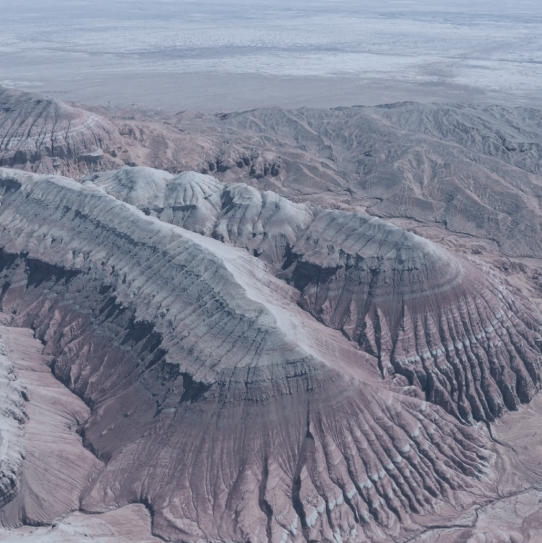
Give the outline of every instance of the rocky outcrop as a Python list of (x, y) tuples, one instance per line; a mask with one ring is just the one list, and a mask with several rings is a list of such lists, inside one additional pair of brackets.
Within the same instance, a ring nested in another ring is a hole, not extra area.
[(541, 317), (530, 302), (487, 267), (453, 255), (424, 239), (374, 218), (338, 211), (327, 211), (318, 215), (305, 234), (293, 247), (288, 280), (301, 291), (300, 304), (328, 326), (341, 330), (348, 338), (356, 341), (368, 352), (376, 356), (383, 375), (395, 375), (396, 381), (415, 385), (425, 392), (427, 400), (442, 406), (449, 412), (464, 420), (493, 420), (501, 415), (504, 409), (515, 410), (522, 403), (529, 402), (540, 387), (541, 380), (540, 331)]
[(98, 170), (121, 166), (124, 163), (108, 154), (120, 137), (114, 125), (99, 115), (50, 99), (15, 90), (0, 87), (0, 166), (16, 168), (41, 173), (51, 173), (58, 172), (74, 176)]
[(389, 535), (416, 529), (435, 515), (446, 516), (491, 492), (489, 457), (479, 428), (460, 423), (441, 408), (419, 398), (416, 389), (382, 381), (373, 358), (345, 340), (342, 334), (316, 321), (295, 304), (299, 293), (268, 273), (266, 264), (241, 250), (151, 217), (116, 199), (92, 183), (80, 185), (70, 180), (2, 170), (0, 176), (1, 309), (12, 316), (11, 326), (31, 327), (44, 343), (56, 377), (86, 402), (91, 416), (79, 427), (85, 444), (105, 465), (82, 494), (82, 508), (96, 512), (128, 502), (142, 502), (153, 512), (153, 532), (169, 540), (289, 541), (326, 540), (347, 541), (387, 541)]
[(175, 177), (164, 172), (135, 168), (125, 168), (116, 172), (93, 175), (92, 181), (117, 198), (133, 204), (162, 219), (242, 248), (266, 261), (278, 276), (285, 279), (300, 292), (299, 305), (329, 327), (339, 330), (376, 358), (383, 377), (393, 377), (396, 383), (420, 388), (428, 400), (443, 407), (451, 414), (466, 421), (478, 420), (493, 421), (506, 409), (515, 410), (522, 403), (529, 402), (540, 386), (540, 316), (534, 307), (502, 278), (486, 267), (455, 255), (418, 236), (365, 214), (321, 209), (305, 204), (295, 204), (269, 191), (261, 193), (245, 184), (222, 185), (211, 177), (188, 172)]

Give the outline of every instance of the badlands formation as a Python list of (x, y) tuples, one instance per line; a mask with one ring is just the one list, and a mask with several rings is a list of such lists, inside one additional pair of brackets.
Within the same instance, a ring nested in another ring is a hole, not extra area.
[(156, 111), (95, 109), (91, 111), (27, 93), (0, 87), (0, 166), (48, 174), (56, 173), (79, 179), (82, 175), (130, 166), (148, 166), (176, 173), (191, 171), (208, 174), (223, 182), (243, 182), (262, 190), (270, 190), (295, 201), (309, 201), (315, 205), (365, 212), (416, 230), (431, 239), (449, 238), (452, 248), (480, 254), (498, 266), (505, 263), (491, 261), (491, 254), (510, 259), (508, 267), (529, 267), (528, 279), (538, 283), (532, 259), (538, 259), (542, 250), (542, 215), (538, 203), (542, 195), (542, 111), (534, 108), (452, 104), (418, 104), (410, 102), (374, 107), (286, 110), (275, 108), (217, 115), (183, 112), (174, 115)]
[(540, 113), (500, 108), (401, 104), (394, 107), (288, 111), (264, 110), (217, 117), (185, 113), (155, 120), (141, 112), (90, 111), (12, 91), (0, 91), (0, 245), (0, 454), (0, 541), (196, 542), (283, 543), (327, 541), (339, 543), (444, 542), (537, 542), (541, 532), (542, 436), (540, 303), (537, 279), (540, 172)]

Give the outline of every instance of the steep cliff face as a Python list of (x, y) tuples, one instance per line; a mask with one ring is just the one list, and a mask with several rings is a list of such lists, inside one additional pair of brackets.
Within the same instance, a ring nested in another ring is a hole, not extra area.
[(540, 386), (540, 316), (534, 307), (502, 278), (486, 267), (453, 254), (420, 237), (365, 214), (322, 209), (306, 204), (295, 204), (269, 191), (261, 193), (243, 184), (222, 185), (211, 177), (193, 173), (170, 176), (164, 172), (154, 171), (154, 177), (164, 180), (161, 185), (146, 181), (152, 169), (126, 168), (115, 172), (93, 175), (92, 181), (117, 198), (132, 203), (161, 219), (216, 238), (236, 247), (241, 247), (266, 261), (277, 275), (285, 279), (300, 292), (298, 303), (327, 326), (338, 330), (377, 358), (382, 377), (393, 377), (396, 383), (420, 388), (428, 400), (441, 406), (459, 419), (493, 421), (506, 409), (513, 410), (531, 399)]
[[(464, 425), (441, 408), (419, 398), (416, 389), (382, 382), (375, 359), (344, 339), (342, 334), (320, 324), (295, 304), (299, 293), (267, 272), (267, 265), (243, 251), (148, 216), (91, 184), (80, 185), (67, 179), (0, 170), (1, 311), (11, 315), (11, 325), (31, 327), (45, 345), (55, 376), (85, 401), (91, 412), (80, 428), (86, 446), (105, 464), (81, 492), (82, 509), (93, 512), (128, 502), (143, 502), (153, 511), (153, 532), (169, 540), (292, 541), (322, 540), (383, 541), (405, 530), (415, 530), (438, 515), (446, 516), (491, 493), (489, 456), (477, 427)], [(3, 524), (15, 521), (18, 510), (4, 508)]]

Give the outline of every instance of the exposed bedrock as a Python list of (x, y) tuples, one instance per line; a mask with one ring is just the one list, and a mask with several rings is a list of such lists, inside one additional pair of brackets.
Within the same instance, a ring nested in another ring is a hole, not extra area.
[(123, 163), (115, 159), (104, 151), (113, 146), (115, 141), (120, 137), (117, 129), (113, 124), (102, 117), (87, 111), (72, 107), (56, 100), (33, 95), (25, 92), (0, 87), (0, 166), (13, 167), (43, 173), (52, 173), (58, 170), (74, 176), (105, 168), (117, 167)]
[(328, 326), (339, 330), (377, 358), (383, 376), (395, 376), (396, 383), (422, 388), (427, 399), (465, 421), (480, 420), (492, 421), (506, 409), (514, 410), (523, 402), (529, 402), (540, 386), (539, 314), (529, 301), (488, 268), (453, 254), (420, 237), (368, 215), (334, 210), (321, 210), (307, 204), (294, 203), (269, 191), (262, 192), (243, 184), (222, 184), (209, 176), (188, 172), (176, 176), (147, 168), (125, 168), (88, 178), (110, 194), (166, 221), (245, 249), (266, 261), (278, 276), (285, 279), (300, 292), (299, 305)]
[(409, 384), (421, 387), (429, 401), (441, 405), (449, 412), (465, 420), (494, 420), (506, 408), (514, 411), (521, 403), (530, 401), (540, 386), (540, 370), (539, 331), (541, 320), (537, 310), (519, 292), (511, 290), (503, 279), (489, 269), (452, 254), (424, 239), (374, 218), (337, 211), (327, 211), (318, 215), (307, 231), (293, 248), (294, 262), (289, 277), (292, 284), (301, 290), (300, 305), (330, 327), (342, 330), (347, 337), (356, 341), (368, 352), (378, 357), (382, 374), (402, 375)]
[(144, 502), (153, 513), (153, 532), (172, 541), (302, 541), (306, 540), (385, 541), (388, 535), (414, 529), (433, 515), (450, 515), (491, 492), (488, 456), (477, 427), (464, 425), (440, 408), (381, 380), (372, 357), (359, 350), (340, 333), (320, 324), (296, 306), (296, 291), (268, 273), (265, 264), (243, 251), (150, 217), (108, 195), (92, 184), (81, 186), (71, 180), (0, 170), (1, 310), (13, 315), (13, 325), (32, 327), (45, 345), (55, 375), (89, 405), (90, 416), (80, 429), (85, 443), (106, 465), (82, 496), (82, 508), (91, 512), (128, 502)]
[[(0, 457), (5, 466), (17, 453), (17, 470), (11, 478), (4, 470), (0, 491), (2, 498), (0, 509), (0, 525), (9, 529), (25, 524), (31, 525), (50, 524), (66, 513), (78, 509), (83, 490), (88, 486), (88, 482), (102, 467), (100, 462), (88, 451), (84, 449), (76, 432), (77, 427), (89, 417), (89, 409), (84, 403), (54, 378), (47, 364), (47, 358), (41, 355), (43, 345), (34, 338), (30, 329), (0, 326), (0, 344), (11, 365), (9, 386), (2, 382), (2, 395), (8, 396), (14, 387), (19, 390), (17, 410), (4, 407), (0, 415)], [(9, 317), (0, 313), (0, 320), (10, 321)], [(5, 494), (7, 485), (11, 491)], [(5, 533), (0, 539), (5, 541)], [(17, 433), (10, 432), (13, 427)], [(24, 414), (18, 417), (18, 411)], [(15, 484), (8, 485), (7, 481)]]

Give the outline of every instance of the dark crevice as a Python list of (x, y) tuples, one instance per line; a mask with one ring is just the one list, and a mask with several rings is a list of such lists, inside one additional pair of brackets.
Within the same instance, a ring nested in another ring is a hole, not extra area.
[(265, 493), (267, 485), (269, 475), (268, 464), (268, 459), (266, 458), (263, 465), (262, 478), (261, 482), (259, 486), (259, 506), (262, 512), (266, 515), (267, 519), (266, 529), (267, 541), (270, 542), (272, 541), (272, 532), (273, 510), (270, 504), (265, 498)]
[(193, 376), (186, 373), (181, 373), (183, 381), (183, 393), (179, 401), (179, 403), (191, 402), (192, 403), (196, 402), (201, 399), (202, 399), (205, 394), (213, 385), (213, 383), (209, 384), (204, 383), (194, 380)]

